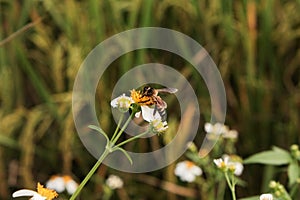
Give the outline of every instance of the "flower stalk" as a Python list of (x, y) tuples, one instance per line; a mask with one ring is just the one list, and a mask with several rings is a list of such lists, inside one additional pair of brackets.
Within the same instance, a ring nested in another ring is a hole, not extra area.
[(231, 176), (229, 178), (228, 172), (223, 173), (225, 174), (225, 177), (228, 185), (231, 191), (232, 199), (235, 200), (236, 200), (235, 188), (236, 182), (235, 178), (233, 173), (230, 173)]
[(84, 179), (80, 184), (77, 189), (74, 193), (70, 198), (70, 200), (75, 200), (75, 199), (79, 194), (83, 188), (95, 172), (103, 161), (107, 156), (107, 154), (108, 156), (110, 152), (111, 153), (109, 148), (105, 148), (104, 152), (102, 154), (98, 160), (92, 168)]
[[(110, 140), (107, 135), (101, 128), (91, 125), (89, 127), (97, 131), (105, 137), (106, 141), (106, 146), (104, 151), (100, 157), (92, 168), (78, 187), (74, 193), (69, 200), (75, 200), (76, 198), (89, 180), (96, 171), (107, 156), (111, 153), (115, 151), (120, 150), (127, 157), (131, 164), (132, 164), (131, 158), (125, 150), (121, 148), (121, 146), (144, 136), (150, 132), (153, 132), (158, 134), (165, 131), (168, 127), (166, 122), (162, 122), (161, 119), (157, 119), (155, 118), (150, 121), (149, 128), (148, 130), (135, 136), (128, 139), (116, 145), (117, 142), (126, 128), (129, 124), (132, 119), (138, 111), (134, 104), (132, 104), (132, 100), (128, 97), (123, 94), (123, 95), (111, 101), (111, 106), (118, 109), (122, 114), (119, 119), (117, 126)], [(131, 114), (122, 127), (121, 126), (124, 119), (124, 114), (131, 108), (132, 112)], [(153, 109), (150, 108), (148, 111), (153, 114)]]

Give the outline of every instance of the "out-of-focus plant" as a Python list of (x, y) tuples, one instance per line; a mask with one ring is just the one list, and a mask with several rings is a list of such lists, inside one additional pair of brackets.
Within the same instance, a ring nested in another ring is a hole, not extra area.
[[(225, 198), (226, 184), (227, 183), (231, 191), (231, 195), (233, 199), (236, 199), (235, 189), (236, 185), (244, 185), (244, 182), (238, 178), (242, 173), (244, 168), (242, 163), (242, 159), (236, 154), (235, 142), (236, 143), (238, 136), (238, 132), (235, 130), (230, 130), (227, 126), (218, 123), (214, 124), (206, 123), (204, 128), (206, 132), (211, 137), (217, 138), (219, 139), (214, 147), (208, 155), (204, 157), (202, 155), (204, 150), (199, 151), (197, 147), (194, 143), (189, 144), (189, 151), (184, 155), (192, 161), (184, 161), (187, 163), (193, 163), (191, 164), (186, 164), (186, 168), (190, 169), (193, 165), (197, 166), (201, 169), (201, 173), (197, 174), (196, 178), (192, 179), (182, 178), (183, 177), (188, 177), (188, 170), (186, 170), (185, 174), (179, 174), (175, 169), (175, 174), (180, 177), (180, 180), (188, 182), (194, 182), (197, 186), (199, 188), (201, 199), (218, 200), (222, 200)], [(179, 165), (180, 163), (176, 164)]]
[[(300, 176), (300, 167), (299, 163), (300, 159), (300, 155), (299, 146), (295, 144), (290, 146), (290, 151), (274, 146), (271, 150), (262, 152), (255, 154), (244, 160), (244, 164), (261, 164), (275, 166), (279, 167), (283, 170), (279, 170), (286, 173), (288, 181), (286, 186), (282, 184), (273, 180), (270, 181), (269, 186), (270, 193), (273, 195), (274, 199), (284, 200), (288, 200), (297, 199), (299, 194)], [(287, 191), (286, 187), (289, 189)]]

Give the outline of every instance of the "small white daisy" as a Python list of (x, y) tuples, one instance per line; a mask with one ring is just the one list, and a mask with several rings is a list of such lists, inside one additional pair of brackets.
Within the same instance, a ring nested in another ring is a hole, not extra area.
[(222, 158), (216, 159), (214, 159), (214, 163), (216, 164), (218, 168), (222, 169), (224, 171), (229, 170), (233, 172), (236, 176), (240, 176), (242, 174), (244, 167), (242, 163), (242, 159), (239, 156), (235, 155), (230, 155), (230, 156), (225, 154), (225, 155), (222, 156)]
[(237, 139), (238, 135), (238, 132), (235, 130), (229, 130), (224, 133), (223, 134), (223, 138), (230, 139)]
[(151, 121), (150, 122), (150, 127), (153, 133), (157, 133), (159, 134), (165, 132), (168, 128), (167, 122), (165, 121), (163, 122), (159, 119), (155, 119)]
[(223, 124), (219, 123), (213, 124), (209, 123), (205, 123), (204, 128), (207, 133), (215, 134), (219, 135), (224, 133), (228, 131), (228, 127)]
[(13, 193), (12, 196), (13, 198), (20, 197), (31, 197), (30, 200), (51, 200), (57, 197), (58, 195), (56, 192), (56, 191), (48, 189), (49, 188), (44, 188), (39, 182), (37, 185), (37, 192), (32, 190), (24, 189), (19, 190)]
[(228, 165), (229, 157), (225, 157), (224, 159), (222, 158), (214, 159), (213, 161), (216, 165), (217, 167), (225, 171), (226, 170), (228, 169)]
[(176, 167), (174, 172), (176, 176), (177, 176), (181, 179), (180, 180), (187, 182), (193, 182), (196, 178), (196, 177), (201, 175), (202, 173), (202, 171), (200, 167), (196, 166), (193, 162), (189, 161), (185, 161), (177, 163)]
[(230, 168), (234, 169), (234, 173), (236, 176), (240, 176), (242, 174), (244, 167), (242, 163), (242, 159), (239, 156), (235, 155), (229, 155), (225, 154), (222, 156), (225, 160), (225, 158), (228, 159), (228, 164), (229, 168)]
[(110, 175), (106, 180), (106, 184), (109, 188), (114, 189), (118, 189), (123, 187), (123, 180), (118, 176), (114, 175)]
[(64, 176), (65, 187), (67, 192), (69, 192), (67, 193), (71, 195), (77, 190), (78, 186), (78, 183), (75, 181), (69, 176)]
[(47, 181), (46, 186), (48, 188), (55, 190), (59, 193), (61, 193), (66, 190), (70, 195), (74, 193), (76, 190), (78, 186), (78, 184), (73, 180), (71, 176), (67, 175), (62, 176), (54, 175)]
[(264, 194), (260, 195), (260, 200), (273, 200), (273, 195), (268, 193), (266, 194)]
[(122, 94), (122, 95), (112, 100), (111, 103), (110, 103), (113, 108), (117, 108), (122, 112), (127, 112), (129, 109), (132, 103), (134, 103), (131, 97), (129, 97), (124, 94)]
[(61, 176), (53, 175), (55, 176), (51, 176), (49, 180), (46, 183), (46, 187), (54, 190), (58, 192), (58, 193), (62, 193), (65, 189), (65, 185), (64, 180)]

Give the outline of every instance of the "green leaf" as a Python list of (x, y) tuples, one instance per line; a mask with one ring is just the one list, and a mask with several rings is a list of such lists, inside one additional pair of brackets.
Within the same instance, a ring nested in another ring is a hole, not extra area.
[(131, 158), (127, 152), (123, 149), (119, 147), (117, 147), (116, 150), (119, 150), (124, 153), (124, 154), (127, 158), (132, 166), (133, 162)]
[(290, 186), (297, 182), (297, 180), (299, 177), (299, 167), (297, 161), (293, 161), (293, 163), (292, 161), (288, 167), (288, 172), (289, 182), (289, 186)]
[(273, 151), (280, 153), (289, 155), (290, 153), (284, 149), (274, 146), (272, 148)]
[(256, 163), (274, 165), (282, 165), (290, 163), (292, 160), (290, 154), (285, 151), (280, 150), (282, 149), (276, 148), (274, 146), (273, 150), (260, 152), (260, 153), (255, 154), (244, 160), (244, 164), (251, 164)]
[(92, 129), (97, 131), (105, 137), (107, 141), (107, 144), (109, 144), (109, 139), (105, 132), (99, 127), (98, 127), (94, 125), (89, 125), (88, 127)]

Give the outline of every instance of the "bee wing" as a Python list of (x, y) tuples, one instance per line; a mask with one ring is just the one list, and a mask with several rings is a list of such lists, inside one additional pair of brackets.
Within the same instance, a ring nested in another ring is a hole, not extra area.
[(179, 90), (175, 88), (160, 88), (162, 89), (156, 89), (157, 91), (158, 92), (172, 93), (170, 94), (175, 93)]
[(156, 104), (158, 109), (162, 109), (162, 110), (167, 108), (167, 103), (158, 96), (155, 96), (155, 98)]

